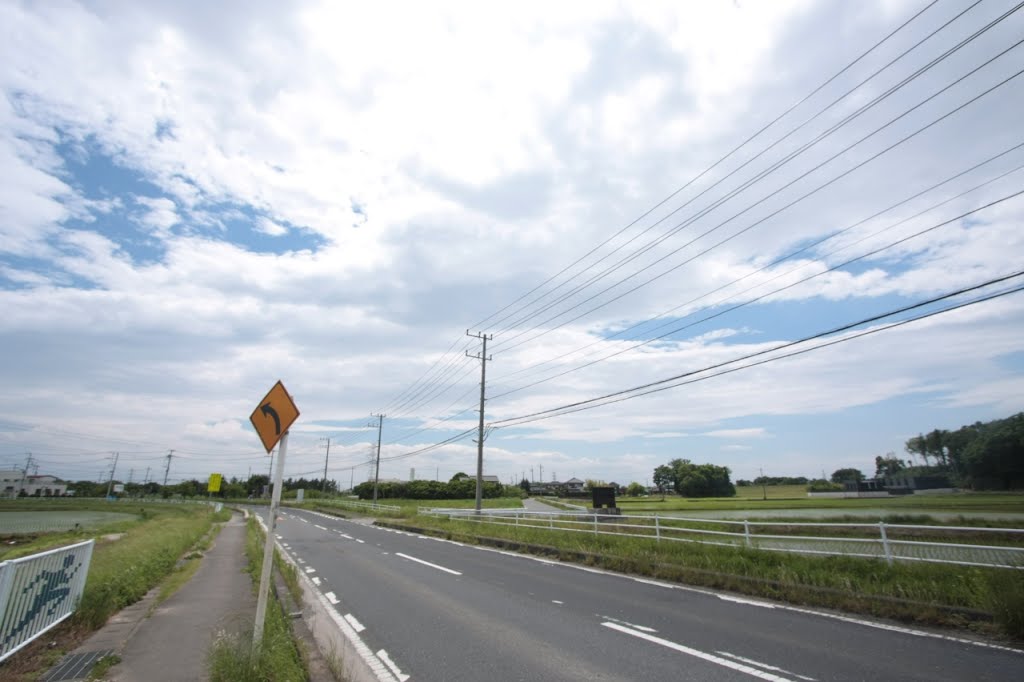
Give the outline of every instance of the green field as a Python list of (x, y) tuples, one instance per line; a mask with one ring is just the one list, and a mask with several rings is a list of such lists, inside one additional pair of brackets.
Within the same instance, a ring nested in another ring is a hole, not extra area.
[(796, 510), (819, 509), (837, 510), (876, 509), (888, 510), (895, 514), (925, 514), (929, 511), (953, 513), (974, 512), (1024, 514), (1024, 493), (965, 492), (949, 494), (892, 496), (885, 498), (808, 498), (805, 492), (799, 494), (795, 491), (805, 486), (767, 486), (767, 500), (762, 500), (761, 487), (737, 488), (738, 496), (731, 498), (684, 498), (676, 496), (636, 498), (622, 497), (616, 501), (624, 512), (648, 513), (681, 512), (696, 510), (770, 510), (791, 509)]

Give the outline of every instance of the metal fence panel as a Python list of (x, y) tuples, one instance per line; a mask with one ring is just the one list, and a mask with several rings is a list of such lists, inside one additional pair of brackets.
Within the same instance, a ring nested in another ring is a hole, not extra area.
[[(650, 538), (656, 541), (686, 542), (752, 548), (761, 550), (814, 555), (839, 555), (882, 559), (891, 564), (894, 560), (1024, 569), (1024, 529), (852, 523), (761, 522), (630, 515), (575, 514), (571, 512), (534, 512), (522, 510), (498, 510), (477, 514), (473, 510), (420, 508), (420, 513), (486, 524), (514, 525), (518, 527), (609, 535)], [(999, 534), (1014, 538), (1012, 544), (1000, 546), (952, 542), (907, 540), (889, 537), (886, 529), (913, 530), (932, 532), (967, 531), (982, 534)], [(823, 533), (814, 535), (751, 533), (751, 529), (772, 528), (814, 528)], [(858, 531), (861, 537), (828, 537), (826, 528)], [(713, 530), (707, 526), (716, 526), (722, 530)]]
[(0, 662), (5, 659), (71, 615), (76, 608), (83, 592), (94, 545), (93, 539), (84, 542), (29, 556), (0, 563)]

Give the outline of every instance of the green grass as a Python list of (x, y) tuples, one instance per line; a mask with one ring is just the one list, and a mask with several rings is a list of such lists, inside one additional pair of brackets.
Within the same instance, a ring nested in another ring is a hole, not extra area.
[[(328, 512), (337, 511), (353, 514), (376, 516), (395, 516), (407, 518), (415, 516), (419, 507), (431, 507), (461, 509), (470, 509), (475, 508), (475, 499), (440, 500), (398, 499), (379, 499), (377, 504), (401, 507), (398, 513), (377, 512), (367, 509), (360, 509), (344, 506), (343, 501), (339, 504), (333, 504), (331, 499), (322, 499), (307, 501), (289, 506)], [(522, 500), (516, 496), (507, 498), (492, 498), (482, 500), (482, 508), (522, 508)]]
[[(485, 542), (624, 572), (786, 601), (926, 624), (968, 627), (991, 633), (993, 618), (1005, 635), (1022, 638), (1017, 606), (1024, 603), (1024, 577), (1018, 571), (933, 564), (897, 563), (890, 567), (882, 561), (848, 557), (817, 557), (640, 538), (629, 538), (497, 525), (480, 525), (471, 521), (417, 517), (414, 525), (451, 539), (466, 542)], [(996, 604), (1013, 604), (998, 611)]]
[[(616, 503), (626, 512), (656, 512), (700, 510), (814, 509), (844, 509), (883, 508), (898, 513), (915, 513), (919, 511), (1017, 513), (1024, 513), (1024, 493), (961, 492), (952, 494), (891, 496), (886, 498), (807, 498), (805, 492), (797, 494), (796, 489), (804, 486), (767, 486), (768, 500), (763, 500), (760, 486), (737, 488), (738, 496), (730, 498), (687, 498), (671, 495), (665, 497), (653, 496), (642, 498), (619, 497)], [(577, 500), (565, 500), (577, 504), (586, 504)]]
[(167, 575), (173, 571), (179, 558), (209, 531), (213, 522), (225, 520), (226, 510), (215, 516), (210, 507), (199, 505), (154, 505), (152, 511), (147, 508), (147, 518), (124, 530), (124, 536), (116, 541), (97, 540), (84, 593), (73, 622), (90, 630), (101, 627), (113, 613), (135, 602)]
[[(289, 682), (309, 679), (300, 653), (292, 637), (289, 620), (272, 591), (267, 604), (262, 643), (258, 650), (253, 650), (251, 638), (251, 628), (241, 635), (225, 635), (218, 638), (212, 645), (207, 661), (211, 682), (257, 682), (274, 681)], [(246, 549), (248, 560), (248, 569), (254, 585), (258, 585), (262, 569), (264, 536), (255, 519), (250, 518), (247, 526)], [(290, 579), (285, 572), (286, 583)]]

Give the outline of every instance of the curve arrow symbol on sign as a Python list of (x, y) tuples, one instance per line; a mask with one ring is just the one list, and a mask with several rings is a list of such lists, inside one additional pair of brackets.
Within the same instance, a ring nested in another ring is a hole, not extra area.
[(271, 407), (269, 402), (261, 406), (261, 410), (264, 415), (272, 417), (275, 423), (275, 431), (276, 435), (280, 435), (281, 431), (280, 418), (276, 411)]

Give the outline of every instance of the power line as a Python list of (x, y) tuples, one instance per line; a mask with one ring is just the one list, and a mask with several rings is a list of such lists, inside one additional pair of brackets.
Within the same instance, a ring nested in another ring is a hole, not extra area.
[[(756, 227), (884, 155), (993, 92), (1024, 73), (1022, 69), (895, 142), (813, 189), (693, 256), (663, 271), (659, 274), (570, 319), (543, 331), (530, 338), (505, 347), (505, 351), (510, 350), (541, 337), (577, 320), (618, 300), (659, 279)], [(936, 97), (1006, 53), (1024, 43), (1022, 39), (996, 56), (990, 59), (857, 141), (749, 206), (653, 262), (567, 309), (548, 318), (529, 329), (505, 339), (503, 344), (533, 331), (591, 301), (651, 268), (723, 226), (752, 208), (766, 201), (827, 164)]]
[[(872, 257), (884, 251), (1003, 202), (1021, 195), (1023, 190), (1008, 195), (926, 228), (881, 247), (877, 248), (788, 284), (687, 324), (678, 327), (625, 348), (610, 353), (600, 358), (516, 388), (499, 393), (491, 398), (497, 399), (572, 373), (666, 338), (686, 329), (722, 316), (829, 273), (837, 271), (856, 262)], [(985, 185), (1024, 169), (1023, 164), (984, 183), (848, 244), (824, 256), (832, 255), (916, 218)], [(710, 309), (788, 275), (806, 266), (801, 265), (720, 300), (710, 303), (694, 312)], [(686, 305), (731, 285), (784, 260), (790, 258), (792, 253), (741, 278), (690, 301)], [(655, 331), (671, 323), (665, 323), (649, 331)], [(833, 236), (847, 232), (852, 226), (840, 231)], [(872, 218), (868, 218), (853, 225), (858, 225)]]
[[(629, 256), (540, 308), (499, 330), (502, 334), (562, 302), (649, 251), (686, 227), (744, 191), (867, 111), (994, 26), (1019, 9), (1018, 5), (930, 63), (860, 108), (810, 142), (770, 166), (713, 202), (689, 218), (635, 251)], [(715, 182), (588, 267), (590, 269), (684, 208), (775, 147), (794, 133), (800, 130), (952, 23), (979, 3), (975, 3), (969, 7), (840, 96), (799, 125)], [(581, 274), (584, 270), (552, 290), (548, 295)], [(506, 337), (506, 343), (522, 334)]]
[[(795, 341), (788, 342), (727, 361), (597, 397), (516, 417), (491, 422), (492, 428), (507, 428), (627, 400), (691, 383), (790, 357), (908, 324), (916, 321), (987, 301), (1024, 290), (1024, 285), (1019, 286), (935, 311), (926, 313), (809, 348), (795, 351), (775, 357), (764, 359), (739, 367), (728, 369), (705, 377), (691, 378), (697, 375), (789, 348), (877, 321), (1023, 276), (1022, 270), (948, 293), (808, 336)], [(684, 379), (688, 380), (678, 384), (673, 383)]]
[(493, 318), (554, 280), (590, 256), (641, 221), (731, 157), (790, 113), (799, 107), (906, 27), (936, 4), (937, 0), (933, 0), (837, 72), (775, 118), (754, 133), (726, 154), (695, 176), (647, 211), (622, 228), (603, 242), (546, 280), (501, 309), (471, 327), (480, 328), (486, 326), (495, 327), (504, 319), (492, 322)]

